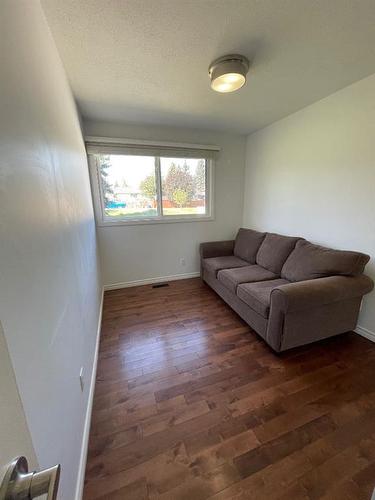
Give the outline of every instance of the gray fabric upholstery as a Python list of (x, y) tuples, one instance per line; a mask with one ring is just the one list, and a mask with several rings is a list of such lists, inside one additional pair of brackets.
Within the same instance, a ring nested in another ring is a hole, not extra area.
[(203, 270), (202, 278), (233, 310), (257, 332), (261, 337), (265, 339), (267, 326), (267, 320), (252, 309), (229, 290), (218, 280), (215, 277), (213, 273), (209, 273), (207, 270)]
[(277, 324), (277, 318), (273, 309), (272, 301), (266, 337), (267, 342), (272, 348), (278, 352), (314, 342), (355, 329), (361, 301), (361, 298), (351, 298), (342, 301), (325, 304), (310, 309), (291, 312), (285, 314), (281, 313), (281, 324)]
[(231, 256), (227, 256), (207, 258), (202, 260), (202, 264), (203, 268), (208, 270), (209, 272), (213, 272), (216, 276), (218, 271), (222, 269), (227, 269), (239, 267), (248, 266), (248, 262), (241, 259), (232, 255)]
[(286, 261), (281, 272), (281, 277), (293, 281), (300, 281), (313, 279), (326, 276), (341, 275), (354, 276), (362, 274), (366, 265), (370, 258), (368, 255), (358, 252), (338, 250), (331, 249), (313, 244), (305, 240), (297, 241), (296, 246)]
[(245, 260), (251, 264), (255, 264), (256, 256), (259, 248), (266, 234), (267, 233), (263, 233), (249, 229), (240, 228), (236, 237), (234, 247), (234, 255), (240, 258)]
[(272, 272), (258, 265), (249, 266), (231, 269), (227, 269), (219, 271), (217, 276), (218, 280), (222, 283), (235, 294), (238, 285), (242, 283), (255, 282), (261, 281), (272, 280), (278, 278), (278, 276)]
[(267, 233), (258, 251), (256, 258), (256, 263), (276, 274), (280, 275), (281, 270), (286, 260), (296, 245), (297, 241), (301, 238), (295, 237), (285, 236), (273, 233)]
[(276, 287), (272, 292), (271, 296), (271, 300), (277, 303), (278, 307), (284, 312), (288, 312), (309, 309), (331, 303), (345, 300), (349, 298), (354, 298), (361, 297), (373, 289), (373, 283), (371, 279), (364, 275), (359, 276), (334, 276), (314, 279), (305, 281), (295, 282)]
[(202, 259), (209, 258), (218, 257), (230, 255), (233, 255), (234, 245), (234, 240), (230, 240), (226, 241), (220, 241), (201, 243), (200, 246), (200, 255)]
[[(294, 249), (287, 258), (281, 270), (281, 278), (273, 279), (264, 278), (263, 272), (272, 273), (271, 269), (279, 269), (289, 244), (293, 238), (276, 235), (269, 235), (262, 249), (254, 253), (254, 249), (262, 243), (264, 235), (256, 231), (240, 229), (236, 242), (221, 242), (205, 243), (201, 245), (201, 274), (205, 282), (209, 284), (274, 350), (278, 352), (345, 332), (356, 327), (362, 297), (373, 289), (373, 281), (362, 273), (369, 259), (367, 255), (356, 252), (333, 250), (315, 245), (304, 240), (298, 240)], [(259, 265), (250, 266), (248, 260), (255, 258), (270, 269), (263, 268)], [(245, 259), (232, 254), (236, 249), (237, 244), (237, 250)], [(243, 278), (253, 282), (242, 283)], [(262, 277), (262, 281), (255, 282), (254, 280)]]
[(275, 288), (289, 283), (287, 280), (279, 278), (279, 279), (255, 283), (246, 283), (240, 284), (237, 288), (237, 296), (250, 307), (265, 318), (268, 318), (270, 309), (270, 299), (272, 290)]

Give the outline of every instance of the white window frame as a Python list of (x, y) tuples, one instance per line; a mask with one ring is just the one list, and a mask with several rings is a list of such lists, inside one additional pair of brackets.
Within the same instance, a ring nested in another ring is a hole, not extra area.
[[(203, 145), (159, 142), (150, 142), (135, 140), (90, 137), (86, 137), (86, 145), (97, 145), (93, 147), (98, 152), (90, 152), (89, 147), (87, 152), (94, 208), (97, 226), (104, 226), (139, 225), (151, 224), (214, 221), (214, 160), (211, 153), (219, 151), (219, 147)], [(100, 154), (100, 145), (104, 145), (103, 153), (107, 154), (119, 154), (130, 155), (129, 147), (136, 147), (138, 151), (144, 149), (145, 151), (150, 148), (160, 148), (163, 154), (155, 156), (155, 180), (156, 184), (158, 216), (146, 217), (117, 219), (107, 216), (104, 210), (104, 196), (99, 164), (94, 154)], [(192, 157), (205, 159), (206, 165), (205, 171), (206, 177), (206, 214), (184, 215), (162, 215), (162, 196), (160, 172), (160, 157), (174, 157), (173, 154), (176, 150), (188, 151)], [(198, 150), (201, 152), (207, 151), (205, 155), (197, 154), (195, 157), (193, 152)], [(121, 153), (121, 146), (125, 148)], [(113, 146), (113, 152), (111, 153), (111, 146)], [(168, 154), (168, 149), (172, 152)]]

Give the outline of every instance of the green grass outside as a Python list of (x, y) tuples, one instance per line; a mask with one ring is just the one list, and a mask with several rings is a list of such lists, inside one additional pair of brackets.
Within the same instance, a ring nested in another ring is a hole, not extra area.
[[(117, 209), (105, 209), (106, 215), (110, 217), (117, 217), (121, 218), (126, 217), (133, 218), (150, 217), (158, 215), (156, 209), (147, 209), (142, 210), (122, 208)], [(174, 207), (170, 208), (163, 208), (163, 215), (176, 215), (203, 214), (199, 211), (199, 207), (187, 207), (179, 208)]]

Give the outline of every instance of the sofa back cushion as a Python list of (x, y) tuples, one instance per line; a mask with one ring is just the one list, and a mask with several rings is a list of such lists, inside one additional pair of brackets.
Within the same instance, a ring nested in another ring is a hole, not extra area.
[(336, 275), (341, 275), (354, 276), (362, 274), (366, 265), (370, 258), (368, 255), (357, 252), (350, 251), (336, 250), (316, 245), (304, 240), (300, 240), (286, 261), (282, 269), (281, 274), (282, 278), (288, 279), (290, 281), (302, 281), (322, 277)]
[(279, 275), (286, 260), (294, 248), (297, 242), (301, 238), (295, 237), (285, 236), (273, 233), (267, 233), (258, 251), (256, 258), (256, 263), (261, 266), (274, 273)]
[(266, 233), (256, 231), (250, 229), (240, 228), (237, 234), (234, 247), (234, 255), (240, 258), (245, 260), (251, 264), (255, 264), (256, 260), (256, 256), (259, 248), (264, 238)]

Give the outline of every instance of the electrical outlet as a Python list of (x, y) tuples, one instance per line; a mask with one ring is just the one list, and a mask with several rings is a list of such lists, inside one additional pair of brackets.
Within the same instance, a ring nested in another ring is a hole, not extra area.
[(81, 367), (79, 375), (79, 378), (81, 390), (83, 393), (84, 387), (84, 369), (85, 368)]
[(186, 264), (185, 258), (181, 258), (180, 260), (180, 264), (183, 266), (187, 265)]

